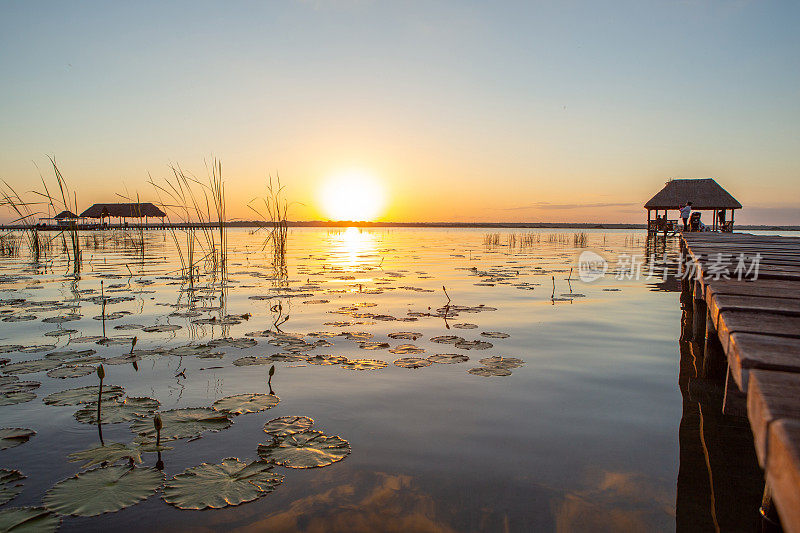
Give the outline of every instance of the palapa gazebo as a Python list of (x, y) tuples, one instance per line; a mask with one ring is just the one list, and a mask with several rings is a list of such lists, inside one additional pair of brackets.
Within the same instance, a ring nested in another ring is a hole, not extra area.
[(163, 225), (163, 219), (167, 214), (153, 204), (148, 202), (141, 203), (98, 203), (94, 204), (83, 212), (79, 217), (84, 218), (100, 219), (101, 225), (104, 219), (113, 217), (121, 220), (131, 218), (145, 218), (145, 223), (147, 223), (147, 217), (160, 218)]
[[(679, 179), (669, 180), (661, 191), (651, 198), (644, 206), (648, 214), (648, 232), (668, 231), (670, 227), (674, 227), (675, 220), (670, 221), (667, 216), (669, 210), (676, 210), (692, 201), (692, 211), (712, 211), (712, 222), (709, 226), (715, 231), (731, 232), (733, 228), (735, 210), (743, 208), (741, 204), (712, 178), (703, 179)], [(651, 217), (655, 210), (655, 220)], [(659, 215), (662, 209), (663, 217)], [(728, 219), (728, 211), (731, 211)]]
[(54, 219), (58, 225), (74, 225), (78, 223), (79, 216), (68, 210), (64, 210), (59, 213), (53, 217), (53, 221)]

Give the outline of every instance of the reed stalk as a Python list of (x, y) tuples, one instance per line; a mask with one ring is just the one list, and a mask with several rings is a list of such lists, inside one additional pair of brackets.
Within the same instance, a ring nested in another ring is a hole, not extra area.
[(281, 183), (280, 178), (277, 174), (275, 179), (270, 175), (268, 179), (265, 197), (255, 198), (248, 204), (249, 208), (268, 224), (269, 232), (263, 247), (270, 246), (273, 260), (273, 267), (279, 276), (286, 276), (286, 260), (288, 229), (288, 211), (289, 203), (285, 198), (284, 187)]

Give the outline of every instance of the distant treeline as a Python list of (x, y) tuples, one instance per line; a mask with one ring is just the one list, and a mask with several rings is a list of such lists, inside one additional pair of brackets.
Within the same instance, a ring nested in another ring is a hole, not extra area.
[[(509, 222), (375, 222), (353, 221), (286, 221), (287, 227), (322, 227), (345, 228), (349, 227), (372, 228), (406, 227), (413, 228), (470, 228), (533, 229), (537, 228), (562, 229), (623, 229), (638, 230), (647, 228), (646, 224), (593, 223), (523, 222), (519, 223)], [(738, 225), (734, 228), (739, 231), (754, 230), (783, 231), (800, 231), (800, 226), (756, 225)], [(224, 224), (228, 227), (241, 227), (248, 228), (271, 227), (271, 222), (249, 220), (243, 221), (229, 221)], [(173, 224), (162, 224), (150, 221), (147, 227), (185, 227), (187, 223)], [(21, 225), (0, 225), (0, 229), (8, 230), (21, 229)], [(193, 227), (201, 227), (207, 224), (195, 223)], [(130, 223), (132, 227), (139, 226), (135, 223)], [(115, 223), (111, 228), (120, 228)]]

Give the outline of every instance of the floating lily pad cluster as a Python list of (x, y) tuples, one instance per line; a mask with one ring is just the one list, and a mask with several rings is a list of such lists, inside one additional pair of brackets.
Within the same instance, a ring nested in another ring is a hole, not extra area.
[(496, 356), (485, 358), (480, 360), (481, 366), (473, 368), (468, 371), (471, 374), (483, 377), (508, 376), (512, 374), (511, 369), (524, 365), (524, 361), (517, 358)]

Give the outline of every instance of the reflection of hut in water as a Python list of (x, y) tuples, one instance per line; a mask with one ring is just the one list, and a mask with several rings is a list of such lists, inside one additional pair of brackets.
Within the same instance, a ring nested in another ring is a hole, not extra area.
[[(648, 214), (648, 232), (671, 231), (677, 230), (677, 219), (668, 220), (668, 210), (676, 210), (692, 201), (692, 211), (712, 211), (710, 228), (715, 231), (731, 232), (733, 230), (734, 210), (741, 209), (742, 205), (712, 178), (704, 179), (677, 179), (668, 181), (662, 190), (650, 199), (644, 206)], [(652, 211), (655, 211), (655, 219), (652, 219)], [(659, 214), (663, 209), (663, 215)]]
[(152, 203), (146, 202), (140, 203), (98, 203), (94, 204), (82, 213), (79, 217), (84, 218), (100, 219), (101, 224), (111, 218), (118, 218), (121, 223), (127, 224), (129, 218), (140, 219), (144, 218), (145, 225), (148, 218), (160, 218), (162, 223), (166, 214)]

